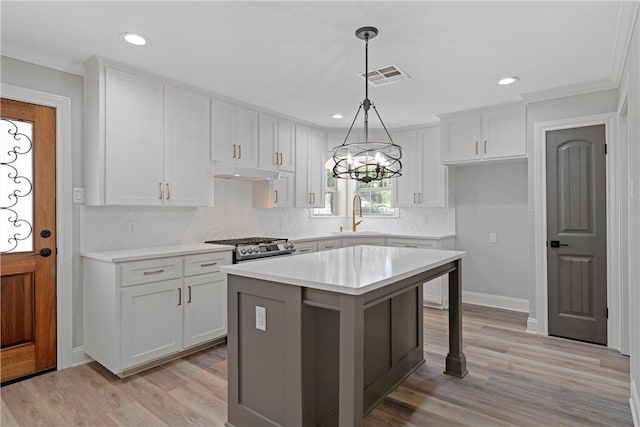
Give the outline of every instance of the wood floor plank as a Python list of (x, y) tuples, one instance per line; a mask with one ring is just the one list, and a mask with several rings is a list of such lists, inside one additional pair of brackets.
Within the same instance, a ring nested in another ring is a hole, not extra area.
[[(423, 313), (426, 363), (418, 369), (365, 418), (366, 427), (422, 426), (632, 426), (632, 420), (628, 402), (629, 384), (629, 359), (605, 347), (558, 338), (533, 335), (526, 332), (527, 314), (465, 304), (463, 314), (463, 341), (469, 375), (463, 380), (444, 375), (444, 362), (448, 349), (448, 311), (425, 308)], [(96, 362), (32, 378), (0, 389), (2, 401), (2, 427), (9, 426), (222, 426), (226, 420), (227, 382), (227, 350), (225, 345), (220, 345), (123, 379), (118, 378)]]

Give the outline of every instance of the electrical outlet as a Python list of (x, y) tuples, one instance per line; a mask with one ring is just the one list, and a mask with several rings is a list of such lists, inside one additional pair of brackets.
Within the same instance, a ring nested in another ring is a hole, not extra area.
[(129, 234), (130, 233), (135, 233), (136, 231), (136, 222), (132, 221), (128, 221), (130, 222), (127, 222), (127, 226)]
[(257, 306), (255, 307), (256, 321), (256, 329), (264, 331), (266, 331), (266, 307)]
[(497, 243), (497, 234), (495, 233), (489, 233), (489, 243)]

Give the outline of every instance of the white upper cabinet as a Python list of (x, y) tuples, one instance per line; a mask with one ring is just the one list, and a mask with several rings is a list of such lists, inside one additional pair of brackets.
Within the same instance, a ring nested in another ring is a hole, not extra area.
[(164, 107), (164, 147), (165, 205), (180, 206), (206, 206), (210, 203), (211, 195), (211, 171), (209, 162), (210, 136), (210, 106), (208, 97), (171, 86), (165, 84)]
[(106, 63), (95, 56), (86, 61), (85, 88), (85, 204), (90, 205), (207, 206), (210, 202), (212, 181), (209, 164), (209, 105), (207, 96), (166, 84), (159, 78)]
[(447, 164), (456, 164), (500, 159), (523, 158), (527, 157), (526, 138), (526, 111), (523, 104), (517, 103), (468, 112), (444, 115), (440, 117), (442, 134), (441, 142), (442, 150), (442, 163)]
[(266, 114), (259, 113), (259, 159), (258, 166), (261, 168), (288, 171), (292, 172), (295, 171), (295, 126), (293, 122)]
[(448, 207), (448, 168), (441, 165), (440, 154), (440, 128), (435, 126), (425, 128), (398, 132), (393, 134), (394, 142), (402, 147), (402, 158), (403, 168), (401, 177), (393, 179), (394, 186), (395, 206), (400, 207)]
[(259, 181), (254, 183), (253, 194), (254, 201), (253, 206), (259, 208), (293, 207), (294, 191), (294, 173), (282, 171), (278, 178), (264, 181)]
[(215, 99), (211, 100), (211, 159), (218, 161), (231, 161), (246, 166), (258, 167), (258, 112)]
[(105, 204), (118, 205), (163, 205), (163, 192), (164, 181), (163, 172), (163, 86), (162, 82), (122, 71), (118, 69), (107, 67), (105, 71), (106, 76), (105, 89), (105, 151), (106, 155)]
[(295, 192), (295, 207), (320, 207), (324, 205), (324, 195), (323, 191), (324, 173), (324, 164), (327, 158), (324, 136), (323, 132), (300, 125), (296, 125), (296, 167)]

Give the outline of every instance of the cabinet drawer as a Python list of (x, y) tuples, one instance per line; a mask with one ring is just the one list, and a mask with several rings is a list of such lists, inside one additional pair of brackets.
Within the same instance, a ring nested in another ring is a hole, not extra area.
[(390, 246), (400, 247), (419, 248), (435, 249), (439, 249), (440, 247), (439, 241), (433, 240), (404, 239), (389, 239), (388, 244)]
[(231, 252), (217, 252), (215, 253), (210, 253), (187, 256), (184, 259), (184, 276), (190, 276), (218, 272), (221, 265), (231, 264)]
[(296, 250), (295, 254), (303, 254), (308, 253), (317, 252), (317, 243), (315, 242), (306, 242), (304, 243), (299, 243), (295, 244), (296, 248)]
[(128, 286), (173, 279), (181, 277), (183, 271), (181, 258), (161, 258), (159, 259), (136, 261), (123, 263), (120, 267), (121, 273), (121, 286)]
[(327, 240), (319, 241), (318, 244), (318, 251), (330, 250), (333, 249), (342, 248), (342, 240), (340, 239), (330, 239), (332, 240)]

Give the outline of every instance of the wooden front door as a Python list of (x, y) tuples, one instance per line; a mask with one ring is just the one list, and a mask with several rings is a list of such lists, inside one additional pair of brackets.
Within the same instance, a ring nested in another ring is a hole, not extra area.
[(546, 133), (547, 149), (547, 239), (549, 326), (548, 334), (606, 345), (607, 339), (606, 197), (605, 125), (551, 131)]
[(3, 382), (56, 367), (56, 242), (55, 165), (56, 159), (55, 136), (56, 113), (54, 108), (10, 100), (2, 98), (1, 103), (0, 152), (0, 243), (1, 291), (0, 324), (1, 328), (0, 377)]

